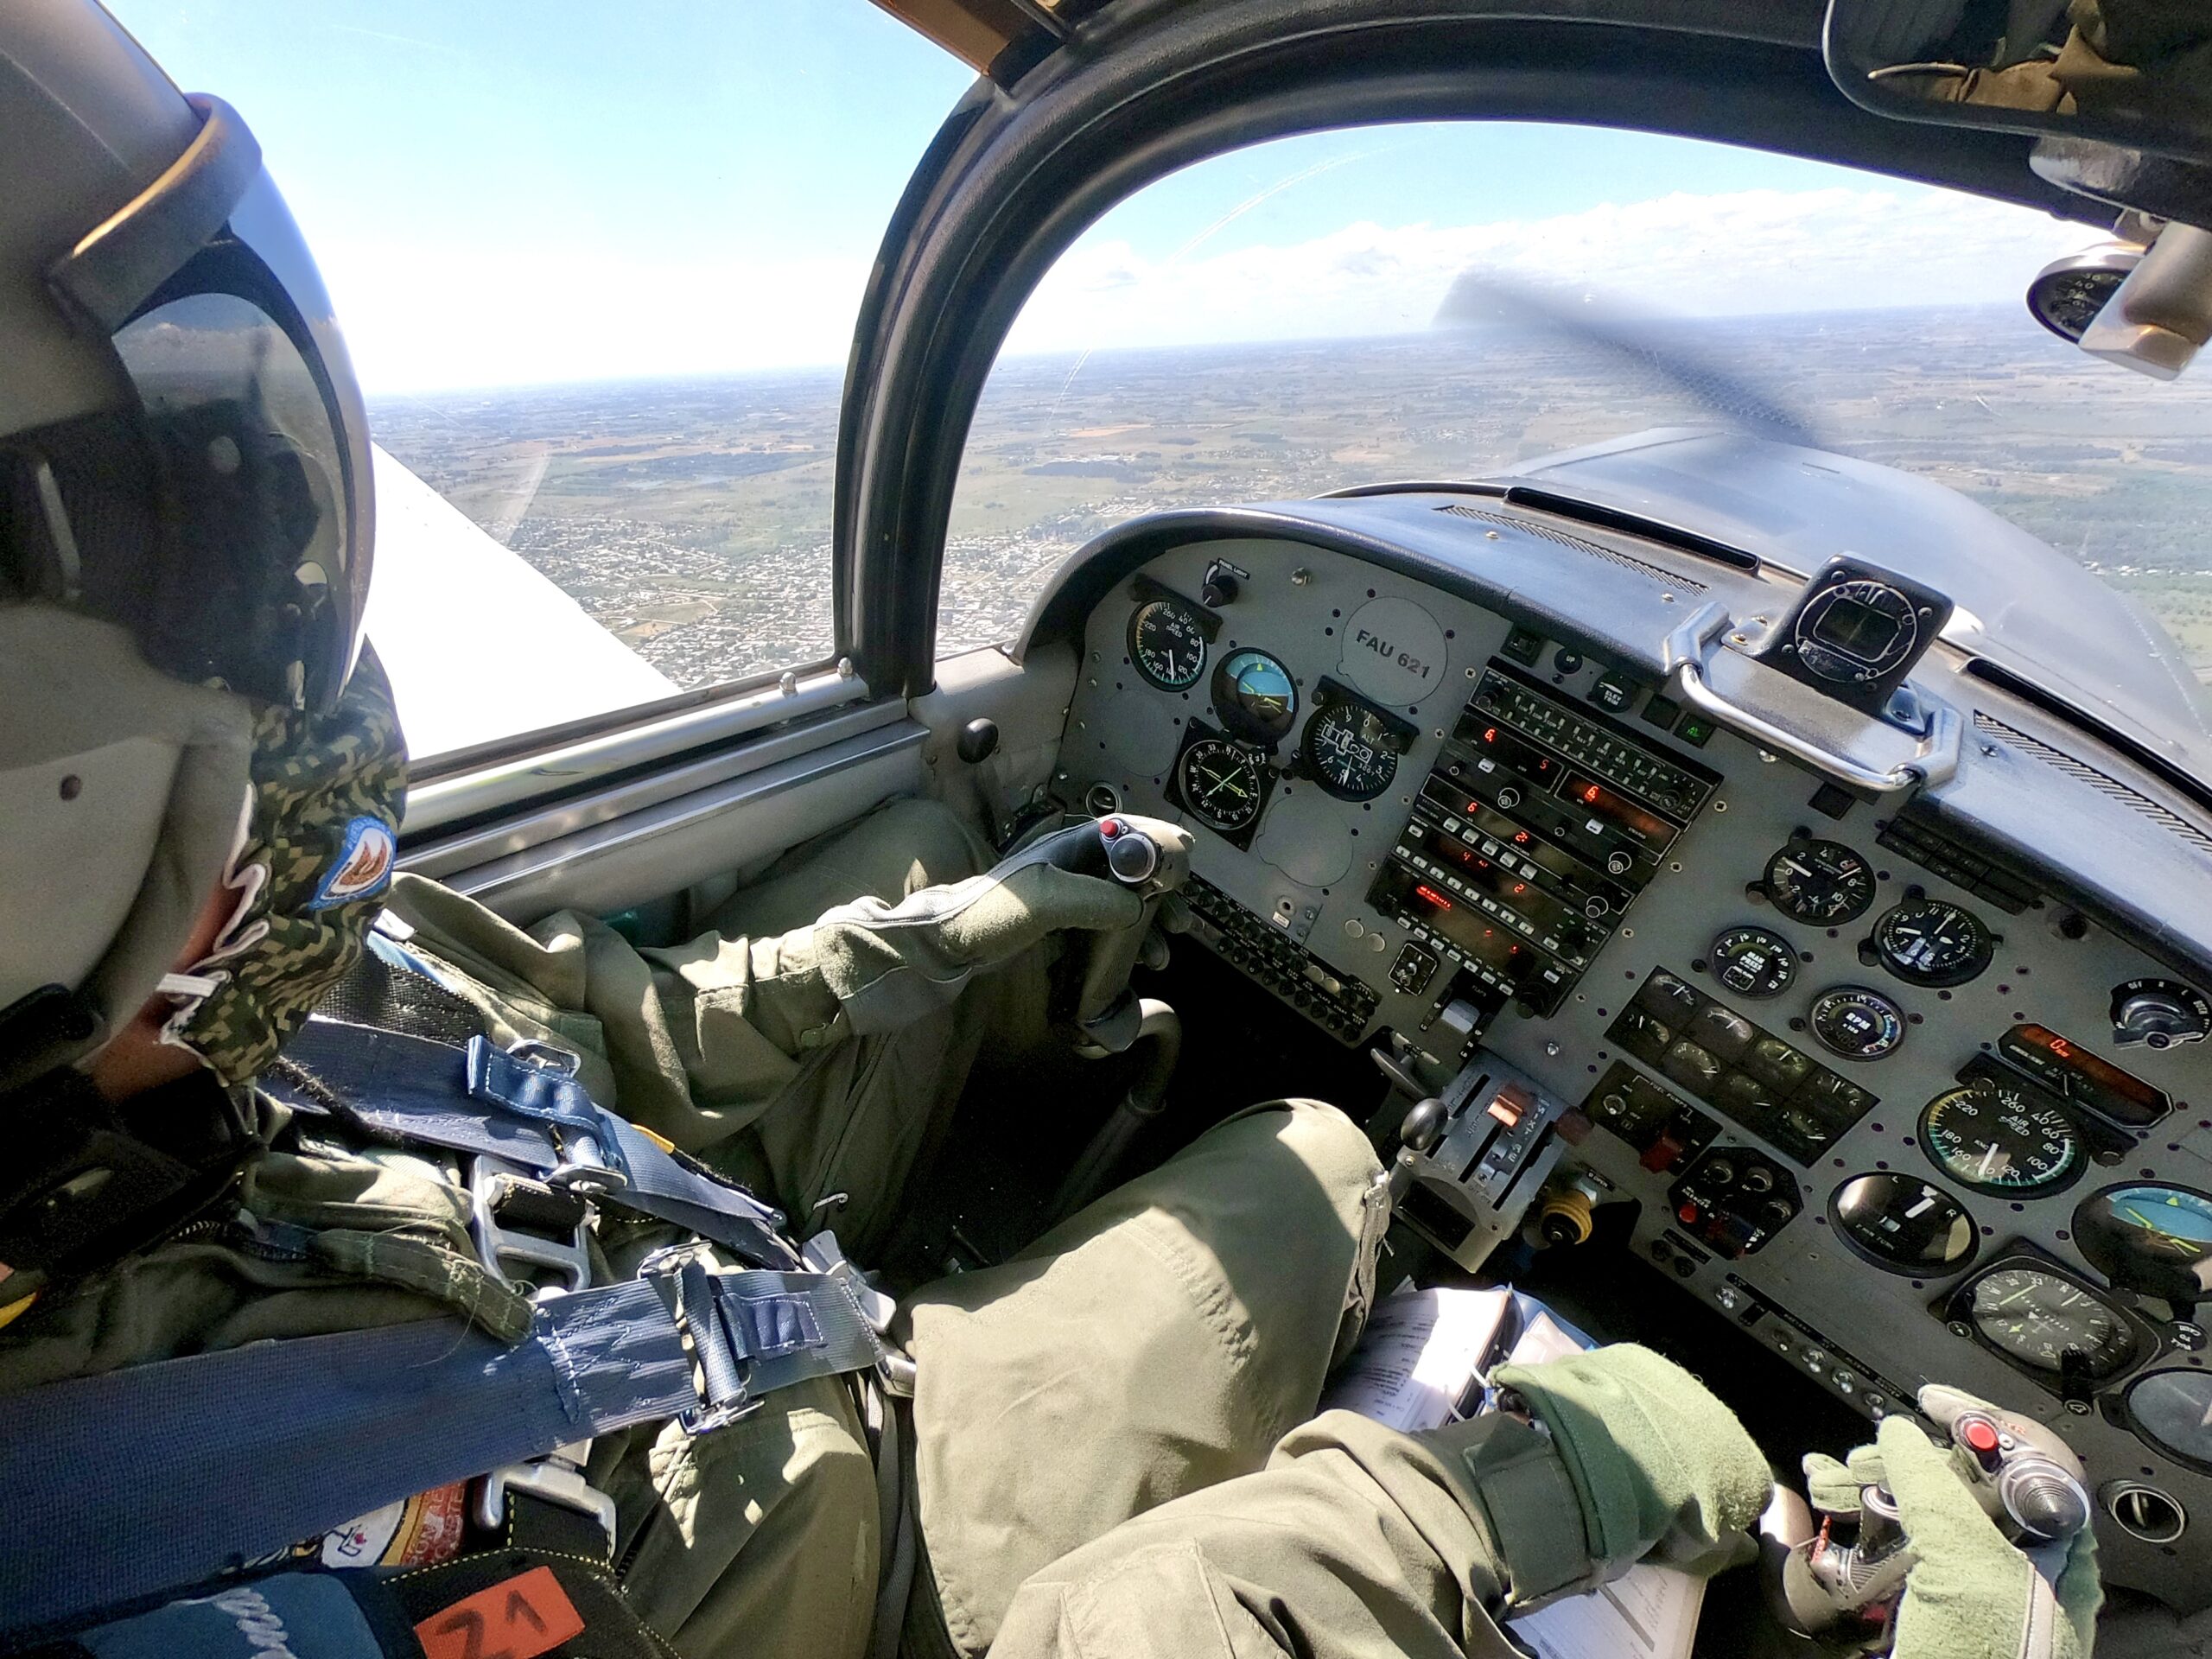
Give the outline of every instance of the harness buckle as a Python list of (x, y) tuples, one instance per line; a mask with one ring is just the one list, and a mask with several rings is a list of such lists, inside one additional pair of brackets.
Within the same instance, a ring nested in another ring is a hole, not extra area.
[(765, 1402), (751, 1394), (747, 1376), (750, 1361), (729, 1339), (712, 1301), (711, 1278), (719, 1268), (713, 1249), (703, 1241), (695, 1240), (653, 1249), (639, 1263), (638, 1276), (654, 1281), (683, 1329), (690, 1346), (700, 1404), (679, 1414), (677, 1420), (689, 1435), (699, 1436), (727, 1426), (758, 1409)]
[(502, 1466), (482, 1477), (477, 1489), (474, 1519), (488, 1532), (498, 1533), (505, 1523), (509, 1493), (519, 1491), (586, 1516), (598, 1523), (606, 1538), (609, 1560), (614, 1554), (618, 1531), (616, 1506), (612, 1497), (591, 1484), (580, 1471), (591, 1441), (571, 1442), (541, 1460)]
[[(525, 1264), (551, 1276), (550, 1280), (532, 1280), (537, 1295), (585, 1289), (591, 1281), (592, 1268), (588, 1243), (591, 1210), (580, 1194), (559, 1186), (528, 1167), (486, 1153), (472, 1158), (467, 1187), (471, 1207), (470, 1232), (484, 1265), (495, 1278), (512, 1286), (519, 1282), (509, 1270), (510, 1264)], [(510, 1207), (529, 1207), (534, 1199), (543, 1210), (565, 1204), (575, 1206), (575, 1218), (557, 1237), (550, 1230), (562, 1223), (549, 1214), (539, 1217), (548, 1230), (533, 1230), (527, 1221), (510, 1226), (501, 1212)]]

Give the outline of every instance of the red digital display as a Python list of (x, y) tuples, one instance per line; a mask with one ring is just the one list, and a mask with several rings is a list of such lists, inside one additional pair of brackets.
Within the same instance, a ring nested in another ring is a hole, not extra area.
[(2171, 1102), (2163, 1091), (2039, 1024), (2029, 1023), (2014, 1026), (2000, 1043), (2000, 1052), (2067, 1099), (2077, 1101), (2102, 1115), (2136, 1128), (2155, 1122), (2170, 1109)]
[(1568, 777), (1564, 791), (1566, 798), (1577, 807), (1646, 842), (1662, 846), (1674, 835), (1674, 825), (1599, 783), (1579, 773)]

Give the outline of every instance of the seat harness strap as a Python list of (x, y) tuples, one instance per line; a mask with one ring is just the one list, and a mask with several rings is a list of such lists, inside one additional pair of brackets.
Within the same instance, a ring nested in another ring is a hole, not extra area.
[(713, 1273), (694, 1254), (672, 1268), (615, 1285), (545, 1297), (536, 1305), (531, 1335), (511, 1349), (452, 1319), (269, 1342), (47, 1384), (0, 1398), (0, 1623), (12, 1633), (54, 1625), (144, 1596), (197, 1583), (405, 1497), (640, 1422), (678, 1417), (702, 1432), (732, 1420), (762, 1395), (813, 1377), (874, 1368), (883, 1351), (843, 1277), (758, 1271)]
[(269, 1079), (270, 1096), (300, 1112), (358, 1122), (378, 1135), (491, 1157), (537, 1173), (549, 1188), (669, 1221), (760, 1266), (721, 1272), (697, 1245), (656, 1252), (636, 1280), (537, 1296), (530, 1334), (512, 1348), (453, 1319), (272, 1341), (65, 1380), (0, 1398), (0, 1630), (14, 1636), (54, 1629), (131, 1600), (200, 1583), (388, 1503), (633, 1425), (674, 1417), (702, 1433), (743, 1415), (763, 1395), (820, 1376), (876, 1369), (887, 1362), (852, 1273), (814, 1271), (777, 1233), (782, 1217), (592, 1103), (559, 1051), (504, 1052), (480, 1035), (465, 1047), (316, 1016), (289, 1046), (289, 1079)]
[[(317, 1014), (286, 1046), (284, 1071), (266, 1076), (261, 1084), (270, 1097), (302, 1113), (350, 1116), (382, 1134), (457, 1151), (491, 1154), (537, 1171), (549, 1185), (670, 1222), (762, 1267), (793, 1270), (800, 1257), (778, 1234), (785, 1218), (750, 1194), (682, 1159), (635, 1126), (597, 1107), (573, 1073), (574, 1057), (549, 1047), (503, 1051), (480, 1034), (461, 1047), (414, 1035), (337, 1020)], [(337, 1098), (302, 1083), (300, 1070)]]

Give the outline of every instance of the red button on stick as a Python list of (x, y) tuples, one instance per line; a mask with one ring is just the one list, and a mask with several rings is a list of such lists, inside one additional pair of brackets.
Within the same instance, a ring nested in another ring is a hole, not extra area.
[(1120, 836), (1123, 831), (1124, 825), (1116, 818), (1108, 817), (1100, 822), (1100, 832), (1104, 838), (1112, 839)]
[(1999, 1440), (1999, 1432), (1993, 1424), (1984, 1419), (1971, 1418), (1961, 1425), (1960, 1438), (1968, 1449), (1980, 1457), (1986, 1457), (1998, 1450)]

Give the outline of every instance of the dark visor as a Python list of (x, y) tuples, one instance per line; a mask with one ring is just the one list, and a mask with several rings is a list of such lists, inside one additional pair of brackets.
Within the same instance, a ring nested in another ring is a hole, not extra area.
[(351, 671), (367, 587), (372, 529), (369, 461), (361, 398), (318, 274), (242, 123), (219, 100), (194, 98), (204, 127), (191, 149), (140, 198), (88, 236), (49, 273), (50, 287), (79, 326), (105, 332), (138, 399), (130, 418), (73, 423), (18, 457), (9, 512), (22, 564), (25, 526), (39, 531), (46, 573), (32, 589), (129, 626), (152, 663), (174, 675), (289, 705), (328, 709)]

